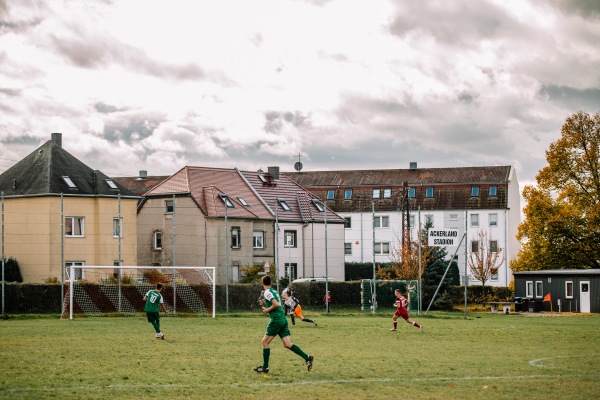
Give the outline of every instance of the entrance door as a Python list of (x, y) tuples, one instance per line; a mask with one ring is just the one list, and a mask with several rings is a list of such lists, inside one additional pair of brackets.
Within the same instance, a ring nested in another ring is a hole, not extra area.
[(581, 305), (580, 309), (582, 313), (590, 313), (590, 282), (588, 281), (581, 281), (580, 284), (580, 303)]

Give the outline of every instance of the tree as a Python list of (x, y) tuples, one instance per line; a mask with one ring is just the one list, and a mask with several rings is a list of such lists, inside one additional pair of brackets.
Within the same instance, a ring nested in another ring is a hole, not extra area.
[(600, 268), (600, 114), (591, 115), (579, 111), (567, 118), (561, 130), (561, 136), (557, 141), (552, 143), (546, 153), (548, 165), (541, 170), (536, 177), (537, 186), (526, 186), (522, 192), (527, 204), (524, 209), (525, 219), (519, 226), (517, 237), (522, 243), (517, 259), (513, 260), (510, 266), (515, 271), (576, 268), (574, 269)]
[[(381, 279), (419, 280), (419, 251), (418, 242), (404, 242), (398, 237), (396, 244), (392, 250), (391, 256), (392, 262), (390, 266), (378, 268), (377, 276)], [(426, 266), (430, 260), (430, 255), (433, 249), (427, 243), (427, 230), (432, 227), (432, 223), (428, 222), (419, 232), (420, 238), (422, 243), (421, 248), (421, 265)]]
[(469, 267), (474, 279), (478, 280), (482, 282), (482, 294), (485, 294), (485, 283), (492, 278), (492, 276), (498, 273), (498, 270), (505, 258), (501, 254), (503, 249), (494, 245), (492, 241), (488, 240), (488, 236), (487, 232), (480, 230), (476, 241), (474, 241), (476, 248), (469, 254), (467, 259)]

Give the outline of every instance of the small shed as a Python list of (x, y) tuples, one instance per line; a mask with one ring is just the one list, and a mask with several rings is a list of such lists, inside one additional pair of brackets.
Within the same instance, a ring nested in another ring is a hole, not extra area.
[(552, 310), (556, 312), (567, 312), (600, 313), (600, 269), (584, 269), (580, 270), (567, 269), (563, 270), (546, 270), (514, 272), (515, 298), (523, 298), (524, 311), (550, 311), (550, 302), (543, 302), (544, 298), (549, 294), (552, 302)]

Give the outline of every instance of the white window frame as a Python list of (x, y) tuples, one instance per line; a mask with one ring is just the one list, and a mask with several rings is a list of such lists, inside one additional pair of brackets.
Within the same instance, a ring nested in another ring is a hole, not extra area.
[(113, 220), (113, 237), (116, 238), (123, 238), (123, 217), (114, 217)]
[(353, 191), (352, 189), (345, 189), (344, 194), (344, 200), (350, 200), (352, 199)]
[(75, 184), (69, 176), (62, 176), (63, 181), (68, 185), (69, 189), (76, 190), (77, 190), (77, 186)]
[(242, 248), (241, 247), (241, 228), (237, 226), (235, 226), (231, 228), (231, 239), (230, 237), (231, 243), (231, 248), (236, 249)]
[(156, 250), (162, 250), (162, 231), (155, 231), (153, 235), (153, 249)]
[(389, 216), (385, 215), (375, 215), (374, 218), (373, 223), (373, 227), (376, 228), (389, 228)]
[(249, 207), (249, 205), (246, 200), (242, 197), (237, 197), (238, 200), (243, 206), (248, 207)]
[(496, 197), (498, 192), (498, 187), (494, 185), (489, 187), (488, 192), (489, 197)]
[(427, 187), (426, 190), (426, 198), (433, 198), (435, 193), (434, 188), (435, 187)]
[(473, 185), (475, 186), (471, 186), (471, 197), (479, 197), (480, 189), (481, 188), (477, 185)]
[(416, 189), (413, 187), (409, 187), (408, 190), (408, 197), (411, 198), (415, 198), (416, 196)]
[(410, 228), (416, 228), (415, 223), (415, 215), (409, 215), (409, 222)]
[(378, 255), (389, 255), (390, 253), (390, 243), (388, 242), (375, 242), (374, 249), (375, 254)]
[(66, 272), (65, 275), (67, 280), (71, 280), (69, 275), (71, 267), (71, 266), (75, 266), (74, 273), (75, 275), (74, 280), (81, 280), (85, 279), (85, 270), (82, 268), (76, 268), (79, 267), (83, 267), (85, 266), (85, 262), (77, 261), (69, 261), (65, 262), (65, 268)]
[(263, 249), (264, 247), (264, 231), (260, 231), (256, 230), (258, 231), (253, 231), (253, 249)]
[(284, 247), (287, 248), (296, 248), (297, 246), (297, 231), (295, 230), (285, 230), (284, 233)]
[(392, 189), (390, 188), (384, 188), (383, 191), (383, 198), (386, 199), (390, 199), (392, 196)]
[(105, 181), (111, 190), (118, 191), (119, 189), (118, 187), (112, 179), (105, 179)]
[[(85, 217), (79, 216), (67, 216), (64, 223), (65, 227), (65, 237), (84, 237), (85, 235)], [(67, 231), (67, 220), (71, 220), (71, 226), (72, 232), (69, 234)], [(78, 234), (74, 234), (75, 230), (75, 226), (79, 226), (80, 233)], [(78, 221), (81, 223), (76, 223), (76, 221)]]
[(352, 243), (350, 242), (345, 242), (344, 245), (344, 255), (352, 255)]
[(528, 298), (533, 298), (534, 296), (534, 282), (532, 281), (526, 281), (526, 293), (525, 297)]
[[(565, 298), (568, 299), (573, 299), (574, 297), (574, 282), (572, 281), (566, 281), (565, 284)], [(570, 286), (570, 290), (569, 289)], [(570, 291), (570, 295), (569, 294)]]
[(496, 213), (490, 213), (489, 216), (489, 226), (498, 226), (498, 214)]
[(372, 196), (373, 199), (380, 199), (381, 197), (381, 189), (373, 189)]
[(470, 214), (470, 226), (473, 227), (479, 227), (479, 214)]
[(535, 297), (538, 298), (542, 298), (543, 296), (543, 281), (535, 281)]
[(175, 205), (174, 204), (174, 200), (170, 199), (172, 200), (165, 200), (165, 214), (173, 214)]
[(327, 191), (327, 200), (334, 200), (335, 198), (335, 190), (331, 189), (330, 189), (328, 190)]
[(449, 220), (452, 221), (457, 221), (458, 219), (458, 214), (456, 213), (453, 213), (449, 214)]

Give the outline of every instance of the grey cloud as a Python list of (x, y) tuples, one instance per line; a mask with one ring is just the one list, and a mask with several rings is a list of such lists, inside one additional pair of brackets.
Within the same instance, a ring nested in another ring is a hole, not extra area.
[[(99, 108), (106, 110), (114, 109), (116, 111), (108, 111), (104, 119), (104, 128), (102, 136), (110, 142), (114, 142), (123, 141), (129, 144), (145, 138), (151, 136), (155, 128), (159, 126), (165, 119), (166, 117), (163, 113), (149, 110), (124, 110), (117, 111), (115, 106), (103, 105)], [(98, 104), (94, 106), (98, 109)]]
[(537, 94), (542, 98), (552, 102), (555, 102), (564, 108), (574, 111), (581, 110), (592, 113), (600, 111), (600, 88), (595, 88), (579, 89), (567, 86), (551, 85), (544, 85)]
[(285, 125), (288, 124), (298, 128), (310, 128), (311, 124), (310, 115), (305, 115), (299, 111), (291, 112), (269, 111), (265, 113), (265, 120), (264, 131), (271, 133), (280, 133)]
[(600, 2), (596, 0), (550, 0), (553, 4), (564, 12), (568, 14), (575, 14), (585, 19), (596, 19), (600, 18)]
[[(19, 132), (17, 133), (4, 135), (0, 135), (0, 143), (7, 145), (19, 144), (20, 145), (30, 145), (32, 146), (40, 144), (40, 138), (31, 135), (25, 132)], [(50, 134), (48, 134), (48, 141), (50, 138)]]

